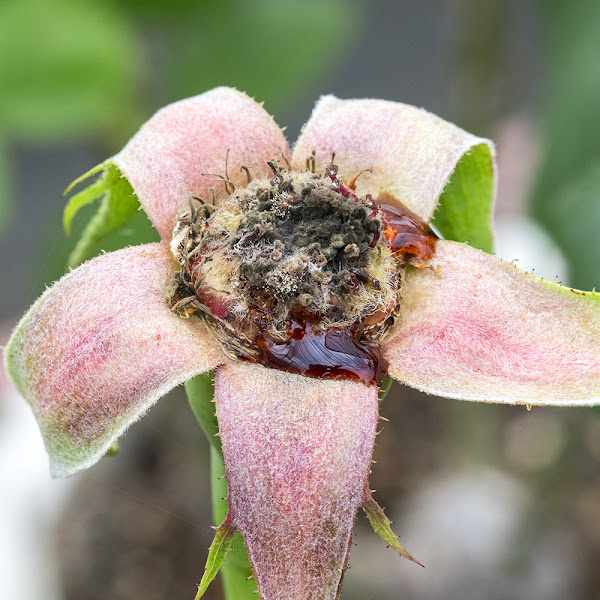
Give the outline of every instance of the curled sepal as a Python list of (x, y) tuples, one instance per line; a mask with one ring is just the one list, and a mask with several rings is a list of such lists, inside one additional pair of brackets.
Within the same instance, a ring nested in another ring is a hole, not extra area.
[(463, 244), (439, 240), (428, 268), (408, 267), (401, 292), (402, 301), (398, 322), (381, 348), (389, 364), (388, 373), (397, 380), (432, 394), (459, 399), (517, 404), (590, 405), (600, 403), (600, 293), (575, 290), (537, 278), (513, 265)]
[(231, 521), (229, 515), (216, 530), (215, 536), (210, 547), (204, 573), (198, 588), (195, 600), (200, 600), (210, 584), (216, 576), (228, 553), (231, 549), (235, 536), (236, 530)]
[(336, 599), (345, 569), (356, 511), (364, 502), (378, 416), (377, 387), (347, 380), (319, 380), (249, 364), (229, 362), (217, 370), (215, 380), (215, 397), (229, 493), (229, 510), (233, 523), (243, 535), (261, 599), (268, 600)]
[(68, 262), (70, 266), (76, 266), (90, 256), (90, 249), (112, 233), (118, 230), (132, 218), (140, 208), (140, 204), (130, 184), (122, 175), (119, 169), (110, 159), (89, 171), (74, 181), (65, 191), (66, 195), (78, 184), (93, 175), (101, 173), (97, 179), (81, 191), (71, 197), (64, 210), (63, 217), (63, 224), (66, 234), (70, 234), (73, 219), (79, 210), (96, 199), (102, 198), (101, 204), (96, 213), (88, 223), (76, 245), (69, 257)]
[(370, 493), (369, 494), (366, 501), (363, 506), (363, 508), (372, 527), (375, 533), (379, 535), (387, 544), (390, 547), (403, 557), (422, 567), (425, 566), (417, 560), (400, 544), (398, 539), (390, 527), (392, 523), (387, 517), (379, 504), (374, 499)]

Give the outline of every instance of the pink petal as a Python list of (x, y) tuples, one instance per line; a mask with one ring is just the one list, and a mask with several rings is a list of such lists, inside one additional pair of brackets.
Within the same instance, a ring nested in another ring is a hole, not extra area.
[(395, 379), (432, 394), (463, 399), (522, 404), (589, 405), (600, 402), (600, 294), (579, 292), (540, 279), (494, 257), (465, 245), (447, 241), (438, 241), (436, 252), (427, 270), (409, 267), (402, 293), (400, 320), (383, 346), (383, 354), (390, 363), (388, 371)]
[(231, 181), (237, 186), (247, 185), (247, 177), (240, 167), (246, 166), (254, 178), (264, 177), (270, 172), (266, 162), (271, 159), (280, 157), (282, 151), (287, 155), (289, 151), (284, 135), (273, 119), (260, 105), (243, 93), (233, 89), (221, 87), (197, 96), (174, 103), (161, 109), (144, 125), (119, 154), (111, 159), (128, 179), (145, 210), (163, 239), (170, 239), (177, 216), (188, 207), (188, 196), (194, 195), (210, 202), (212, 197), (210, 188), (214, 188), (218, 199), (229, 197), (224, 185), (215, 175), (225, 176), (225, 161), (229, 150), (227, 173)]
[(223, 362), (223, 355), (200, 321), (196, 319), (185, 320), (171, 312), (165, 301), (165, 289), (174, 271), (173, 260), (166, 244), (149, 244), (105, 254), (86, 263), (61, 279), (42, 295), (18, 324), (5, 351), (6, 368), (20, 392), (30, 404), (38, 421), (50, 458), (52, 475), (66, 476), (90, 466), (100, 459), (118, 436), (159, 398), (178, 384)]
[(320, 99), (294, 148), (292, 164), (295, 169), (304, 168), (306, 159), (315, 150), (317, 167), (320, 171), (330, 163), (333, 151), (340, 175), (348, 182), (362, 170), (369, 169), (373, 172), (364, 172), (357, 180), (357, 192), (363, 195), (370, 193), (376, 198), (385, 194), (397, 199), (428, 223), (433, 215), (440, 196), (460, 159), (474, 147), (483, 144), (487, 144), (493, 157), (492, 142), (474, 136), (422, 109), (399, 103), (380, 100), (340, 100), (332, 96), (325, 96)]
[(356, 510), (364, 501), (378, 415), (377, 388), (356, 382), (313, 379), (244, 363), (228, 363), (217, 370), (215, 385), (217, 412), (223, 446), (229, 494), (230, 515), (234, 524), (243, 534), (262, 598), (266, 600), (335, 599), (346, 563)]

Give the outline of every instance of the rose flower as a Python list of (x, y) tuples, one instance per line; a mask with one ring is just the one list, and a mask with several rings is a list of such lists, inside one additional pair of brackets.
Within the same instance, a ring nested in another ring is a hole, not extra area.
[(146, 123), (121, 152), (103, 164), (105, 192), (126, 180), (163, 241), (129, 248), (96, 257), (73, 270), (45, 292), (18, 324), (5, 351), (6, 369), (34, 412), (43, 436), (54, 476), (67, 476), (97, 463), (123, 431), (170, 389), (199, 374), (215, 369), (216, 410), (225, 463), (229, 505), (226, 527), (242, 532), (262, 599), (337, 598), (358, 507), (374, 508), (368, 481), (378, 418), (378, 390), (382, 373), (428, 393), (459, 399), (520, 404), (586, 405), (596, 403), (600, 386), (600, 306), (596, 293), (584, 293), (541, 280), (466, 243), (491, 248), (490, 220), (494, 166), (492, 145), (422, 110), (389, 101), (321, 98), (291, 153), (281, 130), (261, 106), (239, 91), (222, 88), (164, 107)]

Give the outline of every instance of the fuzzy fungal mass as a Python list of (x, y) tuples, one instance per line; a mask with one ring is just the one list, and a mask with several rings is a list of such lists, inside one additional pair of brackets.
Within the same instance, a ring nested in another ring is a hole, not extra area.
[[(217, 209), (196, 199), (190, 199), (190, 210), (180, 217), (174, 232), (172, 250), (181, 266), (171, 293), (171, 305), (184, 316), (196, 312), (204, 317), (228, 352), (239, 358), (256, 361), (269, 366), (316, 376), (335, 376), (334, 368), (343, 355), (358, 358), (360, 364), (377, 371), (372, 377), (358, 375), (357, 379), (368, 380), (376, 376), (383, 366), (370, 347), (381, 338), (391, 324), (399, 299), (400, 269), (386, 239), (386, 225), (382, 213), (370, 197), (358, 197), (337, 179), (335, 166), (331, 165), (324, 174), (288, 171), (271, 162), (275, 176), (270, 180), (252, 181), (247, 188), (236, 191)], [(328, 368), (311, 372), (318, 360)], [(331, 349), (338, 350), (338, 356), (331, 358)]]

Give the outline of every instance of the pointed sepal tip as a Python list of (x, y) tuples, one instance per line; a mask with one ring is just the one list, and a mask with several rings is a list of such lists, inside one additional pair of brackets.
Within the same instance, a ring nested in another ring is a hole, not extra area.
[(369, 521), (374, 530), (386, 543), (390, 547), (403, 557), (424, 568), (423, 564), (412, 556), (399, 542), (398, 538), (392, 531), (390, 526), (392, 522), (388, 519), (381, 507), (373, 498), (369, 492), (363, 507)]

